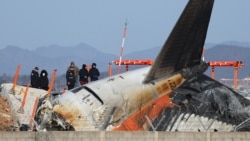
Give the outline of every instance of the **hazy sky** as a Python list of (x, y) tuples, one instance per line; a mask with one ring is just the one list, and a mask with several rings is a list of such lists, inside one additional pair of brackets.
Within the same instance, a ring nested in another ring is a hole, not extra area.
[[(86, 43), (98, 49), (99, 50), (119, 55), (122, 43), (122, 37), (125, 20), (128, 20), (127, 34), (125, 42), (124, 53), (128, 53), (158, 46), (162, 46), (177, 20), (188, 0), (101, 0), (0, 0), (0, 49), (4, 48), (9, 45), (13, 45), (32, 50), (33, 49), (44, 46), (49, 46), (54, 44), (62, 46), (74, 46), (81, 43)], [(219, 43), (227, 41), (235, 41), (250, 42), (250, 20), (249, 16), (250, 12), (250, 0), (215, 0), (215, 3), (210, 23), (206, 42), (215, 43)]]

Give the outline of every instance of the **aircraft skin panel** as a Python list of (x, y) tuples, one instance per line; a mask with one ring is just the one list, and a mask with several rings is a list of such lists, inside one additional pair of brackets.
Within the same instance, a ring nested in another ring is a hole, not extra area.
[(144, 81), (146, 83), (160, 79), (168, 77), (184, 68), (192, 66), (196, 64), (200, 61), (205, 40), (208, 26), (211, 15), (214, 0), (190, 0), (187, 5), (171, 33), (162, 48), (159, 54), (155, 60), (153, 65), (150, 71)]
[[(149, 69), (149, 67), (145, 67), (145, 68), (137, 70), (137, 73), (130, 75), (130, 73), (123, 74), (114, 76), (104, 79), (105, 83), (100, 84), (99, 81), (89, 83), (81, 87), (73, 89), (72, 91), (69, 91), (62, 95), (60, 97), (56, 102), (61, 104), (55, 105), (53, 111), (64, 118), (68, 122), (73, 126), (76, 131), (93, 130), (99, 130), (102, 126), (104, 121), (100, 121), (101, 117), (105, 116), (109, 114), (109, 110), (115, 107), (119, 107), (116, 109), (122, 109), (122, 114), (119, 115), (119, 117), (113, 117), (118, 120), (125, 112), (124, 105), (128, 104), (127, 105), (132, 108), (127, 108), (128, 110), (133, 108), (134, 105), (132, 104), (137, 102), (132, 102), (128, 103), (128, 98), (133, 99), (134, 95), (130, 96), (122, 96), (129, 91), (136, 91), (135, 88), (138, 89), (137, 85), (141, 86), (141, 82)], [(95, 96), (88, 91), (83, 87), (87, 87), (91, 89), (96, 93), (103, 103), (102, 103), (96, 98), (93, 97)], [(135, 78), (135, 74), (139, 80), (137, 81), (132, 81), (132, 83), (125, 83), (130, 81)], [(128, 89), (118, 89), (122, 85)]]
[[(102, 93), (104, 89), (106, 89), (106, 85), (98, 85), (98, 82), (90, 83), (84, 86), (89, 88), (93, 90), (100, 97), (103, 102), (103, 104), (97, 99), (84, 89), (77, 91), (77, 93), (68, 92), (62, 95), (60, 99), (57, 100), (57, 102), (62, 104), (54, 106), (54, 112), (63, 117), (67, 122), (71, 124), (76, 131), (96, 130), (100, 130), (106, 122), (112, 122), (113, 124), (105, 128), (108, 130), (113, 130), (113, 128), (122, 123), (124, 119), (129, 119), (133, 114), (143, 116), (144, 114), (148, 115), (149, 113), (142, 114), (142, 109), (149, 103), (155, 100), (160, 98), (164, 95), (168, 94), (174, 89), (180, 85), (185, 81), (181, 75), (182, 74), (177, 74), (166, 80), (153, 84), (143, 85), (140, 83), (135, 83), (127, 85), (130, 80), (135, 78), (128, 74), (118, 75), (107, 79), (107, 84), (112, 88), (107, 90), (111, 90), (116, 88), (124, 83), (126, 85), (126, 89), (121, 89), (124, 91), (105, 91), (105, 95)], [(116, 109), (112, 117), (111, 121), (106, 121), (108, 118), (111, 111), (115, 107)], [(139, 70), (135, 75), (142, 75), (143, 77), (144, 72)], [(155, 118), (155, 115), (151, 115), (149, 119)], [(120, 112), (120, 114), (115, 114), (116, 112)], [(139, 118), (138, 119), (144, 120), (146, 119)], [(136, 123), (140, 123), (137, 120)], [(115, 121), (119, 119), (119, 121)], [(75, 89), (71, 90), (74, 91)], [(78, 100), (83, 99), (85, 100)]]

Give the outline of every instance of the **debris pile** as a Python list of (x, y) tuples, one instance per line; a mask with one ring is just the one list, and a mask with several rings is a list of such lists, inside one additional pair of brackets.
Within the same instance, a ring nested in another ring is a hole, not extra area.
[(13, 84), (11, 83), (5, 83), (1, 85), (0, 94), (0, 131), (27, 131), (35, 124), (34, 120), (34, 116), (37, 106), (37, 104), (39, 97), (42, 97), (47, 94), (47, 91), (41, 89), (31, 88), (23, 86), (17, 85), (13, 88)]
[(17, 123), (13, 115), (12, 115), (10, 106), (7, 100), (7, 99), (0, 95), (0, 131), (16, 131), (16, 127), (15, 126)]

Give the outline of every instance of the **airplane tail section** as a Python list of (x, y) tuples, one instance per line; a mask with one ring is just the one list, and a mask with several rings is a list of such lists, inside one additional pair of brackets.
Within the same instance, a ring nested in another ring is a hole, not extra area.
[(143, 83), (147, 83), (161, 79), (166, 78), (175, 73), (180, 71), (181, 69), (193, 66), (200, 62), (202, 54), (204, 44), (211, 15), (214, 2), (214, 0), (189, 0), (189, 1), (172, 31), (162, 48), (155, 61), (154, 65), (152, 66)]

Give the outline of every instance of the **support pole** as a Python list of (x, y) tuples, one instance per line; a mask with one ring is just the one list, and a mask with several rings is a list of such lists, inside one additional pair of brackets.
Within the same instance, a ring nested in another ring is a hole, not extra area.
[(29, 122), (30, 127), (33, 128), (32, 122), (33, 122), (37, 108), (37, 107), (39, 100), (37, 96), (36, 99), (34, 103), (33, 109), (31, 114), (31, 118)]
[(237, 89), (238, 87), (238, 73), (239, 67), (237, 66), (235, 67), (234, 68), (234, 89)]
[(126, 72), (128, 72), (128, 63), (126, 66)]
[(123, 34), (122, 44), (120, 54), (120, 59), (118, 67), (118, 75), (120, 73), (120, 69), (121, 65), (122, 56), (124, 48), (125, 41), (127, 29), (127, 20), (126, 20)]
[(108, 75), (109, 77), (112, 76), (112, 65), (113, 64), (109, 63), (108, 70)]
[(17, 112), (20, 113), (24, 113), (24, 107), (26, 100), (27, 95), (30, 84), (28, 83), (26, 87), (24, 95), (22, 100), (21, 105)]
[(50, 83), (49, 90), (48, 89), (48, 94), (51, 94), (51, 92), (53, 88), (54, 83), (56, 75), (56, 71), (58, 70), (55, 69), (52, 76)]
[(212, 70), (211, 74), (211, 78), (214, 79), (215, 77), (215, 69), (213, 65), (211, 69)]
[(20, 69), (20, 65), (18, 65), (16, 71), (13, 81), (12, 92), (14, 95), (15, 93), (15, 89), (16, 85), (19, 75)]

